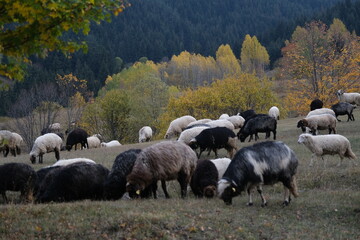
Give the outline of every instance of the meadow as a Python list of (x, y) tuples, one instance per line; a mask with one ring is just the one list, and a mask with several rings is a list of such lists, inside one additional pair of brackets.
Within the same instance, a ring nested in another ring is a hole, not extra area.
[[(279, 119), (277, 140), (283, 141), (293, 149), (299, 160), (297, 179), (300, 196), (292, 200), (289, 206), (283, 208), (283, 185), (264, 186), (264, 192), (269, 206), (262, 208), (260, 198), (256, 192), (254, 196), (254, 206), (246, 207), (247, 197), (245, 193), (233, 199), (233, 204), (227, 207), (221, 199), (196, 199), (189, 190), (187, 199), (181, 199), (179, 185), (175, 180), (167, 183), (171, 199), (165, 199), (160, 187), (158, 199), (130, 200), (125, 198), (115, 201), (82, 201), (66, 203), (34, 204), (18, 203), (19, 193), (7, 192), (11, 204), (5, 204), (0, 197), (0, 239), (360, 239), (360, 108), (354, 111), (355, 122), (346, 122), (347, 117), (338, 117), (342, 120), (337, 127), (338, 133), (344, 135), (350, 140), (354, 152), (358, 157), (356, 166), (346, 158), (341, 166), (337, 166), (339, 160), (339, 156), (325, 156), (326, 161), (317, 160), (313, 167), (309, 167), (311, 153), (306, 147), (296, 143), (301, 130), (296, 128), (296, 123), (300, 118)], [(60, 152), (61, 158), (88, 157), (110, 169), (116, 156), (120, 153), (131, 148), (143, 148), (159, 141), (153, 141), (149, 143), (124, 145), (120, 147)], [(0, 163), (19, 162), (30, 163), (28, 154), (24, 153), (17, 157), (0, 157)], [(44, 154), (44, 163), (31, 165), (36, 169), (55, 163), (54, 153)], [(253, 144), (254, 142), (238, 143), (239, 148)], [(218, 157), (226, 157), (226, 152), (220, 149)], [(260, 140), (264, 140), (264, 134), (260, 134)], [(205, 153), (201, 158), (207, 158)], [(211, 153), (210, 158), (215, 158)]]

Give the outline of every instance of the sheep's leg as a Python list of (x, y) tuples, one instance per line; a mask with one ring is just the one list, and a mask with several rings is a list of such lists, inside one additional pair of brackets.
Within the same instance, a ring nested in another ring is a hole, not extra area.
[(252, 193), (253, 186), (252, 185), (248, 187), (247, 190), (248, 197), (249, 199), (247, 205), (249, 206), (253, 206)]
[(181, 172), (179, 172), (178, 177), (177, 179), (180, 185), (181, 191), (181, 197), (184, 198), (186, 197), (187, 193), (187, 183), (186, 179), (187, 177), (185, 173)]
[(202, 152), (206, 149), (201, 149), (200, 147), (200, 153), (199, 151), (198, 159), (200, 159)]
[(55, 155), (57, 162), (60, 158), (60, 151), (59, 150), (55, 148), (54, 151), (55, 151)]
[(4, 152), (4, 157), (7, 157), (8, 155), (10, 150), (9, 147), (6, 146)]
[(215, 154), (215, 157), (218, 158), (218, 156), (217, 149), (215, 147), (213, 150)]
[(267, 202), (264, 196), (263, 197), (263, 193), (261, 185), (258, 185), (257, 188), (257, 190), (260, 195), (262, 202), (261, 206), (263, 207), (267, 206)]
[(277, 132), (275, 129), (273, 132), (273, 139), (276, 140), (276, 136)]
[(43, 154), (39, 154), (39, 163), (43, 163)]
[(291, 200), (289, 188), (284, 185), (284, 199), (283, 206), (288, 206)]
[(340, 167), (343, 161), (343, 157), (344, 158), (341, 154), (340, 156), (340, 160), (338, 164), (336, 165), (339, 167)]
[(167, 191), (166, 182), (165, 180), (161, 180), (161, 185), (166, 198), (169, 199), (170, 197), (170, 196)]

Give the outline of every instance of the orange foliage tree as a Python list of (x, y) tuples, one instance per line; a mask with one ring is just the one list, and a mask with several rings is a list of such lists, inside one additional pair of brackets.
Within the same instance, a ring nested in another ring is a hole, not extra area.
[(356, 91), (360, 91), (360, 70), (359, 66), (360, 52), (359, 38), (354, 34), (350, 34), (346, 29), (345, 25), (339, 19), (334, 19), (333, 23), (329, 28), (321, 22), (314, 21), (308, 24), (304, 27), (297, 27), (292, 36), (291, 40), (286, 42), (286, 46), (282, 49), (283, 57), (280, 62), (282, 77), (287, 78), (285, 102), (290, 110), (297, 113), (304, 114), (309, 110), (309, 104), (313, 99), (318, 98), (323, 101), (325, 107), (329, 107), (337, 102), (335, 94), (337, 90), (342, 89), (348, 92)]

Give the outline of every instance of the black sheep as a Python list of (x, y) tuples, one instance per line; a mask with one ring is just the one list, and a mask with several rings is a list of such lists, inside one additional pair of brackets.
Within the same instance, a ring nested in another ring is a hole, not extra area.
[(45, 167), (38, 170), (36, 172), (37, 177), (34, 185), (33, 196), (36, 197), (38, 193), (42, 183), (46, 176), (49, 172), (55, 169), (60, 168), (60, 166), (48, 166), (50, 167)]
[(75, 145), (75, 150), (77, 150), (76, 144), (80, 143), (81, 145), (81, 149), (85, 148), (89, 148), (87, 143), (88, 133), (84, 130), (80, 128), (76, 128), (78, 129), (75, 129), (68, 134), (66, 142), (66, 148), (69, 152), (71, 150), (73, 145)]
[(337, 117), (340, 115), (347, 115), (348, 117), (347, 121), (355, 121), (353, 113), (354, 108), (356, 108), (356, 105), (353, 105), (349, 103), (345, 102), (339, 102), (339, 103), (332, 105), (331, 109), (335, 112), (335, 115), (338, 121), (340, 121)]
[(66, 202), (86, 199), (99, 200), (103, 198), (103, 184), (110, 170), (99, 164), (77, 163), (55, 169), (46, 174), (45, 178), (42, 183), (35, 202), (44, 203), (53, 201), (56, 202)]
[(310, 111), (316, 110), (317, 109), (321, 109), (323, 107), (323, 103), (320, 99), (316, 99), (312, 101), (310, 105)]
[(22, 163), (8, 163), (0, 166), (0, 191), (2, 195), (5, 202), (9, 202), (6, 196), (6, 190), (13, 191), (21, 191), (21, 200), (23, 201), (25, 200), (30, 201), (32, 198), (32, 193), (36, 179), (36, 173), (30, 165)]
[[(131, 171), (133, 167), (138, 154), (141, 152), (141, 149), (130, 149), (118, 155), (115, 160), (111, 170), (104, 183), (104, 198), (108, 200), (115, 200), (119, 199), (123, 196), (126, 191), (126, 182), (127, 184), (126, 177)], [(145, 198), (150, 197), (152, 192), (154, 194), (154, 198), (156, 198), (157, 182), (140, 192), (140, 197)], [(167, 199), (169, 196), (167, 192), (166, 188), (163, 187), (164, 192)], [(130, 198), (136, 198), (138, 195), (131, 195)]]
[(266, 206), (267, 202), (262, 193), (262, 185), (271, 185), (281, 181), (285, 188), (285, 198), (283, 204), (288, 205), (291, 199), (290, 193), (296, 197), (298, 196), (295, 176), (298, 164), (298, 161), (294, 153), (287, 145), (282, 142), (274, 141), (268, 141), (255, 144), (253, 146), (245, 147), (238, 151), (230, 163), (222, 178), (218, 184), (218, 193), (221, 199), (228, 205), (232, 203), (232, 198), (238, 195), (243, 191), (247, 191), (249, 198), (248, 204), (250, 207), (253, 203), (251, 193), (253, 188), (256, 188), (262, 199), (262, 206)]
[(257, 114), (256, 113), (254, 110), (250, 109), (245, 111), (241, 113), (240, 112), (240, 116), (242, 116), (245, 120), (245, 121), (249, 119), (251, 117)]
[(217, 156), (217, 149), (225, 148), (228, 152), (231, 158), (236, 150), (236, 137), (235, 133), (231, 130), (225, 127), (217, 127), (213, 128), (204, 129), (200, 134), (190, 141), (189, 146), (194, 150), (200, 147), (200, 152), (197, 157), (200, 158), (202, 152), (208, 149), (210, 154), (210, 152), (212, 149), (215, 153), (216, 158)]
[(270, 138), (270, 132), (273, 132), (274, 138), (275, 141), (276, 137), (277, 121), (273, 118), (266, 114), (259, 114), (255, 116), (246, 121), (244, 125), (238, 133), (237, 136), (241, 142), (244, 142), (246, 138), (250, 135), (249, 142), (251, 141), (253, 133), (254, 135), (255, 133), (255, 142), (258, 138), (258, 137), (257, 133), (261, 132), (265, 132), (266, 134), (266, 138)]
[(218, 171), (215, 165), (212, 161), (208, 160), (199, 160), (196, 167), (191, 179), (190, 184), (190, 186), (195, 196), (199, 197), (203, 197), (204, 196), (208, 198), (212, 198), (216, 195), (216, 191), (218, 178)]

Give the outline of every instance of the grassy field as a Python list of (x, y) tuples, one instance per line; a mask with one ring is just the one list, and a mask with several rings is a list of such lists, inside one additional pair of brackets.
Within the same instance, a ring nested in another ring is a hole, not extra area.
[[(7, 192), (13, 203), (5, 205), (0, 198), (0, 239), (360, 239), (360, 109), (355, 109), (355, 122), (338, 122), (338, 133), (349, 138), (354, 152), (358, 157), (356, 166), (346, 158), (342, 166), (336, 166), (340, 158), (333, 156), (326, 156), (326, 166), (322, 160), (316, 161), (313, 167), (309, 167), (311, 152), (303, 146), (296, 143), (300, 130), (296, 128), (298, 118), (279, 120), (278, 125), (278, 139), (288, 144), (295, 152), (300, 162), (297, 177), (300, 196), (292, 201), (288, 207), (282, 207), (283, 195), (283, 188), (281, 184), (263, 188), (268, 201), (268, 207), (260, 208), (261, 201), (258, 195), (254, 194), (254, 206), (248, 208), (246, 193), (233, 199), (233, 205), (227, 206), (219, 199), (197, 199), (190, 193), (186, 199), (181, 199), (177, 181), (167, 182), (172, 199), (165, 199), (160, 187), (159, 199), (141, 200), (95, 201), (84, 201), (56, 204), (18, 204), (19, 193)], [(61, 152), (61, 158), (87, 157), (110, 168), (116, 156), (121, 152), (131, 148), (143, 148), (155, 142), (129, 145), (108, 149), (94, 149), (79, 151)], [(1, 163), (10, 162), (29, 162), (29, 154), (23, 154), (17, 157), (0, 158)], [(36, 169), (55, 163), (54, 153), (44, 154), (44, 164), (32, 165)], [(238, 148), (254, 143), (239, 143)], [(225, 156), (226, 152), (221, 149), (219, 158)], [(260, 134), (260, 139), (264, 140), (264, 134)], [(348, 118), (340, 117), (343, 121)]]

